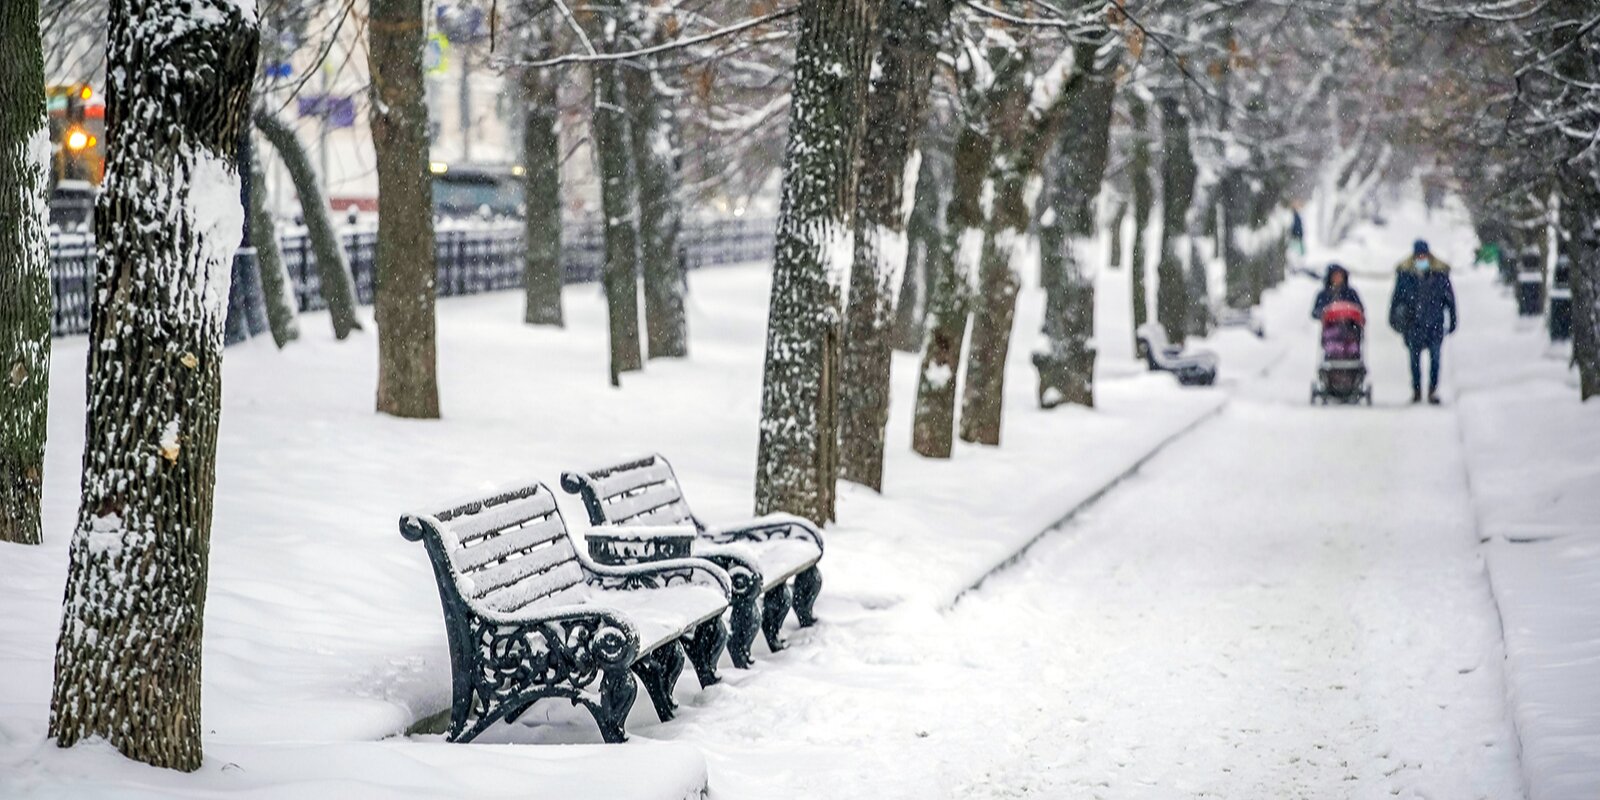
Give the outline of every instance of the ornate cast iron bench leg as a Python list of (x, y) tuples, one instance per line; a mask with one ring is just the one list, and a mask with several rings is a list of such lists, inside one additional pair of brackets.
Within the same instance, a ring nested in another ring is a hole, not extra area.
[(753, 644), (761, 629), (762, 616), (761, 607), (763, 582), (759, 573), (755, 573), (745, 560), (711, 552), (704, 556), (728, 572), (732, 585), (732, 595), (730, 605), (730, 629), (726, 647), (736, 668), (748, 669), (753, 665), (752, 652)]
[(817, 566), (813, 566), (794, 577), (793, 604), (795, 615), (801, 627), (809, 627), (815, 624), (817, 620), (813, 612), (814, 604), (820, 593), (822, 585), (822, 577)]
[(792, 601), (791, 591), (788, 583), (784, 583), (767, 592), (764, 596), (762, 614), (762, 629), (771, 652), (778, 652), (785, 648), (785, 644), (780, 634), (782, 624), (790, 609)]
[(632, 668), (644, 684), (654, 706), (659, 720), (665, 722), (674, 718), (677, 706), (671, 694), (683, 667), (684, 653), (678, 641), (671, 641), (636, 662)]
[(606, 743), (621, 743), (626, 741), (625, 721), (636, 697), (637, 689), (633, 676), (626, 667), (609, 667), (604, 671), (600, 689), (600, 703), (589, 708)]
[(729, 636), (727, 627), (719, 615), (700, 624), (691, 637), (684, 637), (685, 648), (696, 673), (697, 678), (702, 688), (711, 686), (720, 680), (716, 673), (717, 662), (726, 646)]

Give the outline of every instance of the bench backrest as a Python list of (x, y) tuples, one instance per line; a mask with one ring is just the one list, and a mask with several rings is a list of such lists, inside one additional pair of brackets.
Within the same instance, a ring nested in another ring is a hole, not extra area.
[(458, 504), (430, 516), (409, 517), (402, 521), (403, 532), (408, 521), (417, 520), (436, 531), (439, 550), (434, 559), (446, 558), (457, 592), (469, 604), (500, 612), (514, 612), (584, 581), (586, 574), (573, 546), (552, 492), (541, 482), (486, 497)]
[(567, 492), (581, 495), (593, 525), (655, 525), (698, 524), (689, 508), (670, 464), (658, 454), (584, 472), (569, 472), (562, 475), (562, 486)]

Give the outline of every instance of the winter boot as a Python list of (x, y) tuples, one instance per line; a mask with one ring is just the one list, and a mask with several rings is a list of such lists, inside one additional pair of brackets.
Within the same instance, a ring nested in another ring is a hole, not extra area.
[(1420, 389), (1414, 389), (1411, 398), (1411, 404), (1417, 404), (1421, 402), (1421, 393)]

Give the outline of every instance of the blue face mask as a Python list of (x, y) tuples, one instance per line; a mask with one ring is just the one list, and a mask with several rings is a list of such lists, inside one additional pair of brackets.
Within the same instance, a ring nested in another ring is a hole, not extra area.
[(1420, 256), (1414, 259), (1414, 267), (1420, 272), (1426, 273), (1430, 268), (1430, 259), (1425, 256)]

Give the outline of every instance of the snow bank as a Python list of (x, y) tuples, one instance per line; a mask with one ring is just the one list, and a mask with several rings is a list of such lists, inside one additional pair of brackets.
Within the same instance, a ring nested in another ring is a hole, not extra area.
[(1580, 403), (1566, 347), (1550, 347), (1541, 319), (1518, 319), (1512, 300), (1485, 268), (1455, 277), (1463, 318), (1454, 374), (1459, 386), (1460, 420), (1481, 537), (1504, 628), (1509, 693), (1522, 746), (1526, 786), (1530, 800), (1590, 800), (1600, 796), (1600, 459), (1600, 402)]

